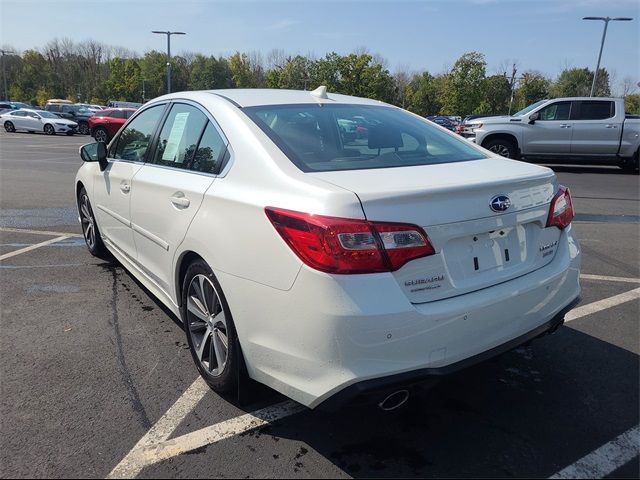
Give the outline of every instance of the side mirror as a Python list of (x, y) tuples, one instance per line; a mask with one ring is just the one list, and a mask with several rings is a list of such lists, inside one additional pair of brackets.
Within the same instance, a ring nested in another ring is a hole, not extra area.
[(529, 117), (529, 124), (534, 124), (540, 117), (539, 111), (534, 113), (532, 113)]
[(100, 170), (103, 171), (107, 168), (108, 164), (107, 157), (107, 150), (105, 142), (97, 142), (95, 143), (87, 144), (81, 147), (79, 152), (81, 157), (83, 161), (88, 162), (99, 162)]

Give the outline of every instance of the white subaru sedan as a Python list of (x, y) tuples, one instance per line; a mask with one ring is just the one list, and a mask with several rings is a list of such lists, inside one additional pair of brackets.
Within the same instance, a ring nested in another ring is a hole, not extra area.
[[(572, 229), (573, 208), (570, 194), (550, 169), (499, 157), (426, 120), (394, 106), (367, 99), (331, 94), (322, 87), (313, 92), (277, 90), (222, 90), (176, 93), (154, 99), (135, 113), (108, 145), (92, 143), (81, 148), (83, 164), (74, 183), (82, 229), (90, 253), (100, 256), (107, 248), (144, 286), (182, 320), (192, 355), (201, 376), (219, 393), (236, 387), (242, 372), (309, 407), (334, 408), (367, 396), (389, 410), (405, 402), (413, 385), (465, 367), (556, 330), (579, 297), (580, 248)], [(360, 126), (353, 136), (341, 126), (352, 121)]]

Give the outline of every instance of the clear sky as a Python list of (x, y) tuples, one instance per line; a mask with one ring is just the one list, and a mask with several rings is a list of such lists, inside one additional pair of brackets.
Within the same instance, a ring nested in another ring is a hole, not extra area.
[(0, 44), (20, 50), (42, 46), (55, 37), (66, 37), (79, 41), (91, 38), (110, 44), (122, 46), (140, 53), (153, 49), (164, 51), (166, 47), (164, 37), (150, 34), (151, 30), (183, 30), (189, 35), (172, 39), (172, 52), (190, 51), (216, 55), (259, 50), (265, 56), (271, 49), (283, 49), (289, 54), (313, 52), (317, 57), (332, 51), (346, 53), (363, 47), (386, 58), (391, 72), (400, 67), (439, 73), (452, 64), (462, 53), (475, 50), (486, 54), (489, 74), (496, 73), (506, 61), (517, 60), (521, 70), (536, 69), (554, 77), (565, 66), (594, 68), (602, 32), (603, 22), (583, 21), (582, 16), (627, 16), (635, 18), (633, 22), (612, 22), (609, 27), (602, 65), (614, 73), (617, 82), (628, 76), (640, 82), (640, 0), (445, 0), (405, 1), (236, 1), (174, 0), (170, 2), (149, 0), (0, 0)]

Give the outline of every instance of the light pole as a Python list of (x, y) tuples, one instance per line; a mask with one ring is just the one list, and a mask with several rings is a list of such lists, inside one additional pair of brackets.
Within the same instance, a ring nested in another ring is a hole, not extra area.
[(593, 79), (591, 90), (590, 97), (593, 97), (595, 93), (596, 84), (602, 53), (607, 31), (608, 23), (611, 21), (630, 21), (634, 19), (627, 17), (618, 17), (614, 18), (608, 17), (583, 17), (583, 20), (597, 20), (604, 21), (604, 28), (598, 58), (597, 64)]
[(167, 36), (167, 93), (171, 93), (171, 64), (170, 39), (171, 35), (186, 35), (185, 32), (159, 31), (152, 31), (152, 33), (157, 34), (163, 34)]
[(4, 98), (5, 100), (9, 100), (7, 86), (6, 73), (5, 62), (6, 64), (5, 55), (8, 54), (14, 54), (15, 52), (8, 50), (0, 49), (2, 64), (2, 70), (4, 89)]

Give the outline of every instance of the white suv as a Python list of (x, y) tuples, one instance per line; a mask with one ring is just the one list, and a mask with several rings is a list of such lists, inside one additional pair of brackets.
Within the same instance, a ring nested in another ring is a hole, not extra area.
[[(411, 113), (376, 101), (327, 93), (322, 87), (314, 92), (274, 90), (228, 90), (176, 93), (150, 101), (132, 117), (108, 145), (91, 143), (80, 150), (85, 162), (77, 174), (75, 185), (82, 227), (89, 250), (98, 256), (106, 248), (183, 322), (194, 361), (205, 380), (218, 392), (235, 388), (243, 361), (249, 376), (310, 407), (334, 407), (364, 394), (375, 395), (386, 409), (400, 405), (408, 395), (407, 385), (452, 371), (514, 347), (557, 328), (579, 296), (580, 249), (571, 227), (573, 212), (569, 190), (558, 184), (552, 170), (499, 157)], [(341, 125), (364, 118), (357, 135), (349, 135)]]

